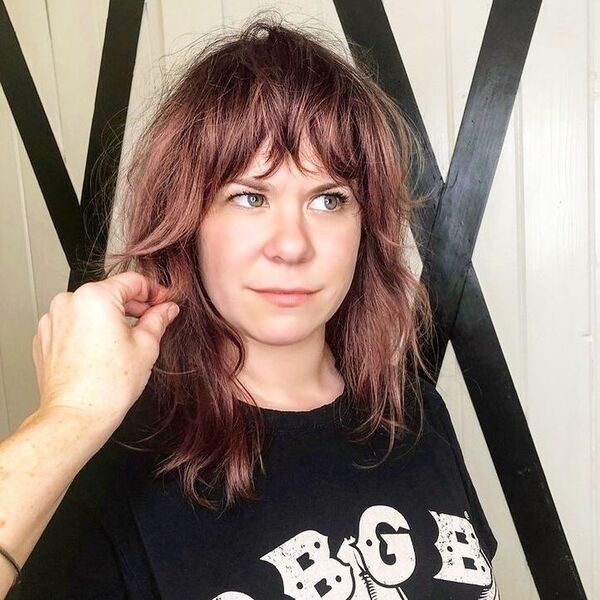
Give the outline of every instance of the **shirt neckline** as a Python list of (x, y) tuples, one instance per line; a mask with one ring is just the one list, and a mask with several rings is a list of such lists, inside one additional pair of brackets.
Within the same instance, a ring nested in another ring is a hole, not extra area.
[(288, 411), (262, 407), (258, 407), (264, 418), (265, 422), (272, 433), (302, 432), (335, 427), (336, 423), (341, 423), (341, 420), (347, 409), (347, 397), (346, 388), (345, 390), (332, 401), (321, 406), (311, 409), (303, 411)]

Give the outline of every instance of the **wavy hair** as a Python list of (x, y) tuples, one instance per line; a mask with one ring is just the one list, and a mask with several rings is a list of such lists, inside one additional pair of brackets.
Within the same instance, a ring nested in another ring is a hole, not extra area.
[[(198, 234), (202, 220), (221, 186), (244, 171), (266, 139), (270, 150), (268, 177), (289, 155), (303, 173), (299, 150), (304, 135), (331, 177), (350, 186), (359, 203), (362, 217), (361, 239), (353, 281), (344, 301), (325, 326), (327, 342), (346, 385), (345, 392), (360, 419), (346, 434), (353, 442), (363, 442), (382, 429), (389, 434), (386, 459), (396, 442), (417, 431), (409, 415), (409, 397), (417, 398), (419, 440), (423, 425), (423, 409), (419, 386), (419, 367), (430, 376), (419, 347), (432, 333), (432, 314), (426, 289), (408, 264), (409, 231), (415, 208), (424, 201), (411, 196), (408, 184), (411, 161), (422, 156), (416, 136), (398, 106), (377, 84), (367, 54), (360, 46), (350, 43), (359, 59), (352, 61), (340, 39), (319, 27), (284, 25), (279, 17), (261, 14), (253, 17), (238, 31), (223, 30), (187, 62), (173, 81), (165, 81), (154, 113), (133, 146), (122, 201), (125, 242), (120, 252), (108, 253), (96, 279), (133, 269), (167, 287), (182, 310), (162, 338), (160, 353), (148, 383), (154, 393), (152, 434), (146, 438), (162, 456), (152, 473), (156, 478), (178, 470), (185, 498), (207, 508), (217, 508), (209, 492), (219, 488), (227, 508), (243, 499), (257, 500), (253, 477), (258, 466), (265, 472), (261, 453), (267, 432), (262, 412), (241, 410), (241, 403), (258, 404), (236, 378), (245, 363), (245, 348), (239, 335), (222, 317), (209, 298), (201, 280)], [(231, 366), (223, 359), (225, 347), (237, 349), (237, 363)]]

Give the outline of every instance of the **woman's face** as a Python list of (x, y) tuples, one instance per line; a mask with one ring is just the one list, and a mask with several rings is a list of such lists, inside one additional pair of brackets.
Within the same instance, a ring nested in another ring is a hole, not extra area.
[[(200, 228), (199, 245), (202, 280), (211, 300), (220, 313), (241, 335), (268, 345), (289, 345), (303, 340), (320, 328), (334, 315), (349, 290), (354, 274), (361, 234), (361, 217), (357, 201), (349, 187), (335, 185), (325, 171), (314, 162), (311, 154), (303, 154), (303, 164), (319, 173), (303, 175), (291, 160), (283, 163), (267, 180), (251, 181), (253, 175), (266, 171), (265, 156), (261, 150), (245, 173), (236, 180), (245, 179), (244, 183), (228, 183), (220, 189)], [(279, 306), (255, 290), (266, 288), (317, 290), (304, 303), (294, 306)], [(331, 192), (341, 192), (348, 196), (348, 202), (344, 204)]]

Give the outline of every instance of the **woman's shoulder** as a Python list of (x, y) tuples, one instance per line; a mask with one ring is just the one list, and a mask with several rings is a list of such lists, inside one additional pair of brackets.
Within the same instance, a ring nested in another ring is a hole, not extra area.
[(422, 425), (425, 432), (434, 429), (439, 429), (439, 420), (444, 418), (446, 410), (446, 406), (443, 398), (436, 388), (435, 384), (421, 376), (416, 380), (411, 380), (407, 385), (404, 406), (405, 418), (412, 428), (418, 430)]
[(418, 382), (420, 395), (423, 402), (423, 407), (426, 412), (433, 414), (437, 413), (445, 404), (443, 398), (436, 388), (434, 383), (423, 377), (419, 377)]

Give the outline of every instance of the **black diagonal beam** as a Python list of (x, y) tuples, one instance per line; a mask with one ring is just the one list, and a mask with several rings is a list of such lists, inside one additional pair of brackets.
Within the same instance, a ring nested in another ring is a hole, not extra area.
[(26, 63), (3, 0), (0, 0), (0, 82), (41, 190), (49, 211), (50, 216), (69, 265), (72, 270), (76, 263), (76, 256), (80, 255), (84, 241), (82, 217), (77, 197), (34, 83)]
[(436, 335), (435, 340), (436, 373), (438, 373), (452, 331), (480, 227), (507, 130), (524, 64), (542, 0), (495, 0), (492, 5), (447, 177), (447, 181), (440, 199), (428, 243), (422, 277), (435, 300)]
[(455, 353), (480, 422), (487, 424), (490, 454), (502, 457), (494, 462), (506, 498), (541, 600), (552, 598), (586, 599), (586, 595), (560, 521), (520, 403), (513, 400), (518, 396), (508, 369), (475, 273), (471, 266), (468, 273), (452, 336)]
[[(83, 185), (81, 206), (78, 199), (19, 43), (4, 2), (0, 0), (0, 82), (19, 132), (71, 271), (68, 288), (71, 292), (85, 281), (85, 267), (93, 245), (98, 257), (104, 256), (108, 233), (108, 217), (112, 210), (115, 172), (118, 168), (143, 9), (143, 0), (110, 3)], [(92, 175), (101, 155), (108, 170), (92, 180)], [(99, 191), (105, 189), (101, 201)], [(105, 186), (104, 181), (114, 182)]]
[[(89, 256), (92, 249), (96, 249), (95, 257), (105, 254), (106, 250), (117, 174), (119, 167), (136, 57), (144, 4), (144, 0), (132, 0), (125, 2), (111, 0), (108, 13), (91, 129), (82, 192), (81, 205), (88, 246), (85, 256)], [(71, 271), (68, 289), (74, 289), (83, 283), (92, 279), (93, 275), (86, 275), (84, 264), (81, 270)], [(94, 174), (97, 164), (102, 164), (104, 170)]]
[(436, 335), (428, 354), (434, 365), (436, 378), (448, 343), (451, 339), (534, 579), (540, 598), (566, 597), (576, 599), (586, 597), (522, 409), (471, 262), (472, 252), (504, 139), (518, 84), (540, 6), (540, 0), (494, 0), (450, 167), (447, 186), (443, 182), (420, 113), (383, 7), (378, 0), (336, 0), (335, 4), (347, 38), (369, 51), (377, 63), (381, 86), (392, 96), (415, 127), (425, 152), (426, 167), (423, 176), (411, 184), (417, 193), (429, 193), (432, 198), (430, 205), (421, 210), (419, 224), (414, 233), (424, 263), (423, 276), (431, 295), (436, 321)]

